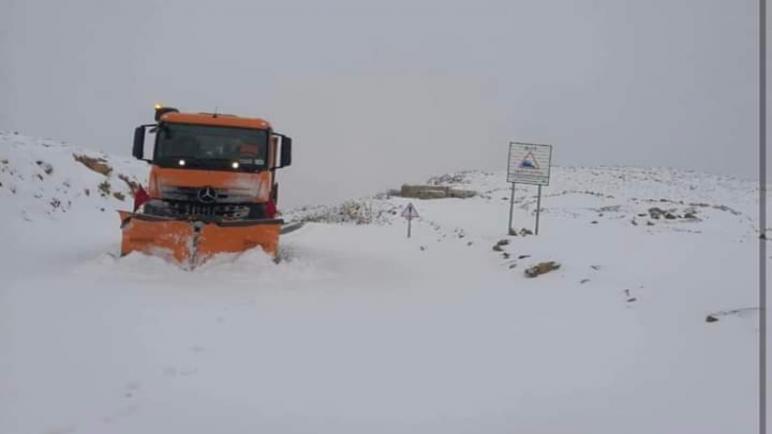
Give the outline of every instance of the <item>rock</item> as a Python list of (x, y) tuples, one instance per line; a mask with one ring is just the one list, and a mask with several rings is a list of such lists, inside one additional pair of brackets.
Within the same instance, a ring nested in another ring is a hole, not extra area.
[(119, 174), (118, 177), (121, 180), (127, 185), (132, 193), (134, 193), (139, 189), (140, 185), (138, 182), (132, 180), (127, 176), (123, 174)]
[(401, 186), (400, 197), (424, 199), (435, 199), (448, 197), (450, 188), (444, 186), (422, 185), (411, 185), (405, 184)]
[(598, 221), (597, 220), (593, 220), (592, 222), (591, 220), (591, 224), (598, 224)]
[(719, 321), (718, 318), (712, 315), (708, 315), (705, 320), (706, 322), (710, 323)]
[(590, 282), (590, 279), (586, 278), (579, 281), (580, 284), (584, 284)]
[(663, 216), (666, 212), (660, 208), (656, 207), (653, 207), (648, 209), (648, 213), (651, 218), (654, 219), (658, 219)]
[(464, 182), (466, 177), (465, 171), (460, 173), (450, 174), (446, 174), (439, 176), (435, 176), (428, 179), (427, 183), (432, 185), (449, 184), (458, 184)]
[(477, 193), (475, 191), (469, 190), (454, 189), (450, 189), (449, 192), (449, 196), (453, 198), (458, 198), (463, 199), (470, 198), (476, 196)]
[(531, 278), (537, 277), (538, 276), (560, 268), (560, 264), (554, 261), (550, 261), (546, 262), (542, 262), (533, 266), (532, 266), (525, 270), (525, 276)]
[(533, 233), (531, 230), (524, 228), (522, 228), (518, 234), (522, 236), (533, 235)]
[(98, 158), (90, 157), (86, 155), (79, 155), (73, 154), (73, 158), (77, 161), (81, 163), (90, 169), (107, 177), (112, 171), (112, 167), (108, 165), (106, 160), (102, 158)]
[(42, 168), (47, 175), (51, 175), (53, 171), (53, 166), (50, 164), (40, 160), (36, 161), (36, 164)]
[(510, 244), (508, 239), (501, 239), (503, 240), (499, 240), (492, 248), (492, 250), (499, 252), (503, 251), (503, 246)]
[(510, 254), (506, 252), (504, 252), (503, 251), (502, 256), (504, 259), (508, 259), (510, 258)]
[(524, 259), (529, 257), (532, 255), (523, 254), (518, 256), (518, 259)]
[(415, 185), (403, 184), (398, 195), (402, 197), (410, 198), (425, 199), (459, 198), (463, 199), (473, 197), (477, 194), (475, 191), (469, 190), (453, 189), (447, 186), (435, 185)]
[(110, 183), (106, 180), (104, 181), (98, 185), (98, 191), (99, 189), (101, 195), (105, 197), (108, 196), (111, 192), (111, 187)]

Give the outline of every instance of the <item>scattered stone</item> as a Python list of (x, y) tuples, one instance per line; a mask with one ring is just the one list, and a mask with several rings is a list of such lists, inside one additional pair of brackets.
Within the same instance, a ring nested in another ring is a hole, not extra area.
[(621, 205), (612, 205), (610, 206), (605, 206), (597, 209), (600, 213), (607, 212), (616, 212), (620, 211), (621, 207)]
[(531, 255), (523, 254), (518, 256), (518, 259), (523, 259), (531, 257)]
[(647, 226), (653, 226), (654, 224), (651, 220), (647, 220)]
[(507, 239), (500, 239), (492, 248), (492, 250), (499, 252), (503, 251), (503, 246), (505, 246), (509, 244), (511, 242)]
[(598, 224), (598, 221), (597, 220), (593, 220), (592, 222), (591, 220), (591, 224)]
[(126, 183), (133, 195), (136, 191), (137, 191), (140, 186), (141, 185), (137, 182), (132, 180), (127, 176), (123, 174), (119, 174), (118, 177), (121, 180), (125, 183)]
[(637, 301), (637, 298), (635, 297), (630, 297), (632, 298), (628, 298), (626, 301), (629, 303)]
[(53, 167), (52, 165), (41, 160), (38, 160), (37, 162), (36, 160), (36, 164), (42, 168), (47, 175), (51, 175), (53, 171)]
[(105, 180), (98, 185), (98, 191), (99, 189), (101, 195), (105, 197), (109, 195), (111, 192), (111, 186), (109, 182), (110, 181)]
[(719, 321), (720, 320), (716, 317), (712, 315), (708, 315), (705, 320), (706, 322), (710, 323)]
[(468, 246), (472, 246), (473, 244), (473, 242), (472, 241), (468, 241), (466, 245)]
[(79, 155), (73, 154), (74, 159), (79, 162), (83, 164), (90, 169), (107, 177), (112, 171), (112, 167), (107, 164), (107, 160), (103, 158), (98, 158), (90, 157), (86, 155)]
[(121, 201), (123, 201), (125, 200), (125, 196), (123, 193), (119, 192), (114, 192), (113, 195), (115, 198)]
[(599, 265), (590, 265), (590, 268), (594, 270), (596, 270), (596, 271), (601, 269), (601, 266)]
[(554, 261), (549, 261), (545, 262), (542, 262), (536, 265), (532, 266), (525, 270), (525, 277), (533, 278), (546, 273), (560, 268), (560, 264)]
[(522, 236), (533, 235), (533, 231), (530, 230), (525, 228), (522, 228), (518, 234)]
[(677, 218), (677, 216), (670, 212), (666, 212), (664, 215), (665, 219), (667, 219), (672, 220)]
[(85, 187), (84, 192), (86, 196), (90, 196), (90, 191), (87, 187), (86, 189)]
[(425, 251), (426, 249), (426, 247), (425, 246), (421, 246), (419, 247), (420, 251)]
[(667, 212), (657, 207), (653, 207), (648, 209), (648, 213), (651, 218), (654, 219), (659, 219)]
[(635, 218), (634, 217), (631, 221), (631, 224), (637, 226), (638, 224)]
[(579, 281), (580, 284), (584, 284), (590, 282), (590, 279), (586, 278)]
[(513, 263), (509, 265), (509, 269), (512, 269), (516, 267), (517, 265), (517, 263)]
[(503, 251), (502, 256), (504, 259), (508, 259), (510, 258), (510, 254), (506, 252), (504, 252)]

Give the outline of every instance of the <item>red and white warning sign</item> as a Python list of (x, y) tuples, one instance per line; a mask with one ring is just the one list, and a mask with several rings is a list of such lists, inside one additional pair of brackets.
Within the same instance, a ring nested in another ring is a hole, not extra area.
[(515, 142), (510, 142), (507, 181), (511, 183), (522, 183), (540, 185), (549, 185), (552, 146), (550, 145)]
[(419, 217), (417, 210), (412, 203), (409, 203), (406, 208), (402, 211), (401, 216), (409, 220)]
[(412, 203), (408, 203), (408, 204), (404, 209), (401, 214), (407, 221), (407, 238), (411, 238), (411, 233), (412, 219), (419, 217), (417, 210)]

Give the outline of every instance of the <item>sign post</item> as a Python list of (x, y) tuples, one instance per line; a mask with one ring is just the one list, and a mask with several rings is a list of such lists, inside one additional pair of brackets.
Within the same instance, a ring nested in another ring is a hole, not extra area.
[(412, 203), (409, 203), (406, 208), (402, 211), (401, 216), (407, 219), (407, 238), (411, 238), (411, 227), (412, 219), (419, 217), (419, 215), (416, 209)]
[(530, 184), (538, 186), (536, 217), (535, 228), (534, 234), (538, 234), (539, 228), (539, 221), (541, 205), (541, 194), (542, 186), (549, 185), (551, 162), (552, 145), (536, 144), (516, 142), (510, 142), (509, 147), (508, 170), (507, 181), (512, 183), (512, 193), (510, 203), (510, 211), (508, 232), (511, 236), (517, 232), (512, 228), (515, 192), (515, 183), (521, 183)]
[(509, 217), (508, 234), (510, 235), (514, 235), (517, 233), (516, 232), (513, 228), (513, 217), (514, 205), (515, 191), (515, 187), (516, 183), (512, 182), (511, 196), (510, 201)]

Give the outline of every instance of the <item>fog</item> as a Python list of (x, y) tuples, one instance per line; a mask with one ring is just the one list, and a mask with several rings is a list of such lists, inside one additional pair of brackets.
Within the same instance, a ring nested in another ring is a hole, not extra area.
[(213, 111), (263, 117), (294, 139), (294, 165), (280, 173), (283, 206), (330, 202), (375, 191), (451, 170), (505, 168), (508, 140), (553, 144), (555, 165), (615, 164), (687, 168), (749, 178), (757, 177), (758, 84), (756, 0), (598, 0), (570, 1), (509, 0), (482, 2), (394, 1), (366, 4), (360, 1), (133, 1), (129, 2), (0, 0), (0, 129), (53, 138), (114, 153), (129, 154), (133, 127), (151, 120), (153, 103), (160, 102), (190, 111)]

